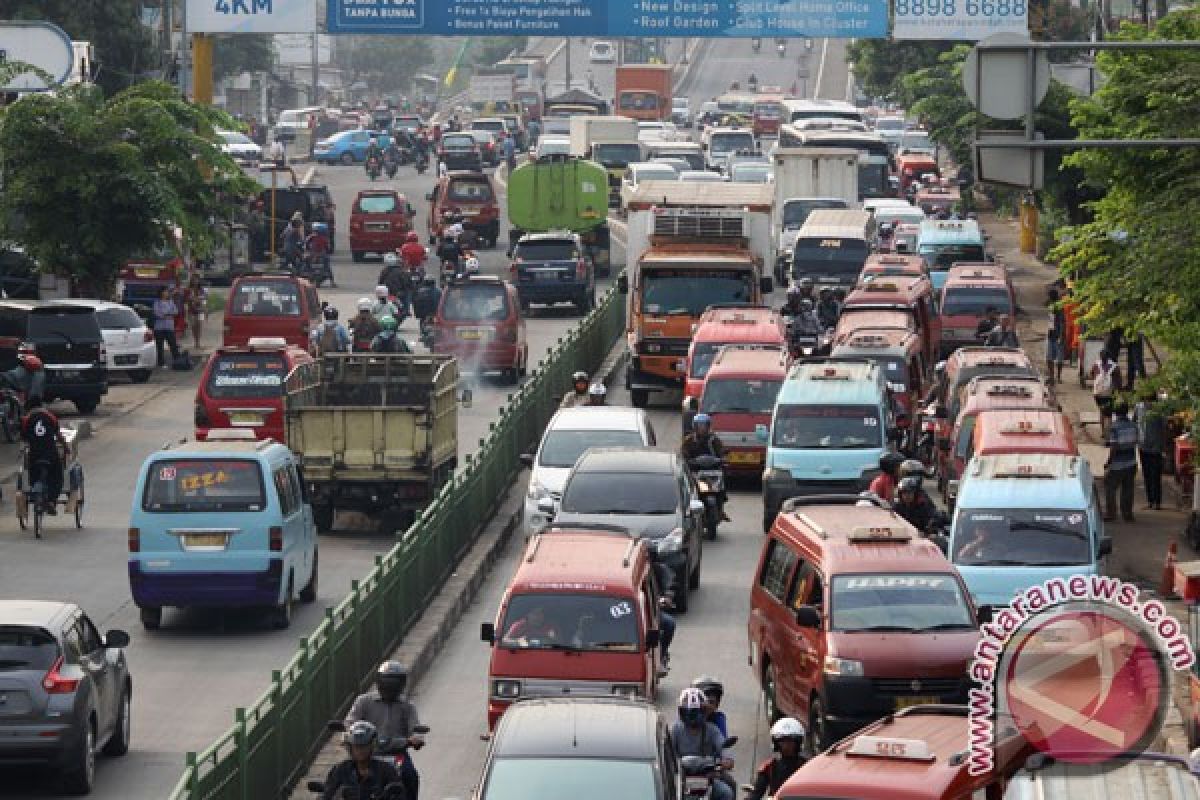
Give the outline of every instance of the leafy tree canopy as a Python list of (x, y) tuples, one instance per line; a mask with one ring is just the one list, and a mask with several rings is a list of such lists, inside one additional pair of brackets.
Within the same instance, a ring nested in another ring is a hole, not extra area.
[(214, 79), (219, 80), (227, 76), (236, 75), (246, 72), (267, 71), (273, 66), (274, 56), (272, 36), (265, 34), (237, 34), (214, 36), (214, 55), (213, 59)]
[(365, 81), (371, 90), (378, 93), (408, 91), (412, 76), (427, 69), (433, 58), (433, 50), (429, 39), (415, 36), (348, 36), (340, 38), (335, 53), (337, 65), (350, 73), (349, 83)]
[(524, 51), (528, 42), (528, 37), (522, 36), (512, 36), (510, 37), (482, 37), (472, 42), (468, 52), (468, 57), (472, 65), (479, 66), (491, 66), (502, 60), (515, 50), (519, 53)]

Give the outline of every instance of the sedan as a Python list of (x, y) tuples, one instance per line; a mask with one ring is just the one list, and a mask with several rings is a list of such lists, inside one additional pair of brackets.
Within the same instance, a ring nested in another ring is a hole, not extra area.
[(84, 299), (62, 299), (58, 303), (84, 306), (94, 309), (104, 339), (107, 367), (110, 374), (119, 373), (127, 375), (133, 383), (144, 383), (149, 379), (157, 363), (157, 359), (153, 333), (138, 314), (127, 306), (114, 302)]
[(376, 140), (381, 148), (386, 148), (392, 139), (387, 133), (360, 129), (337, 133), (316, 143), (313, 152), (314, 159), (320, 164), (340, 164), (350, 165), (363, 162), (372, 139)]
[(87, 614), (73, 603), (20, 600), (0, 600), (0, 766), (49, 766), (56, 772), (64, 790), (74, 794), (87, 794), (95, 786), (96, 752), (118, 757), (126, 754), (130, 742), (132, 681), (123, 649), (129, 644), (129, 635), (116, 629), (102, 636)]
[(606, 41), (596, 41), (591, 44), (589, 55), (589, 60), (593, 63), (615, 63), (616, 57), (616, 49), (612, 42)]
[(228, 155), (240, 166), (256, 166), (262, 158), (262, 148), (243, 133), (232, 131), (217, 130), (217, 135), (221, 141), (221, 151)]

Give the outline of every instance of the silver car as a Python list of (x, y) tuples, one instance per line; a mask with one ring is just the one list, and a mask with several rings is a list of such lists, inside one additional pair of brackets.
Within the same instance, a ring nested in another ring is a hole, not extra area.
[(0, 600), (0, 766), (17, 765), (50, 766), (59, 776), (66, 791), (76, 794), (88, 794), (94, 785), (96, 750), (115, 757), (127, 753), (130, 740), (131, 677), (123, 650), (129, 643), (129, 635), (114, 629), (102, 637), (88, 616), (76, 604), (26, 600)]

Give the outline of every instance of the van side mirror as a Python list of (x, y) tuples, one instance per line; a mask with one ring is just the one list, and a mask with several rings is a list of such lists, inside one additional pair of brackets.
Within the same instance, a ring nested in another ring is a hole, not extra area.
[(534, 463), (534, 454), (528, 453), (522, 453), (519, 457), (520, 462), (523, 466), (532, 468)]
[(768, 442), (769, 436), (769, 429), (768, 425), (761, 423), (755, 424), (755, 437), (757, 441), (764, 443)]
[(977, 613), (977, 620), (980, 625), (986, 624), (991, 622), (994, 615), (994, 610), (993, 606), (988, 605), (978, 606)]
[(130, 643), (130, 639), (129, 634), (122, 630), (115, 629), (107, 632), (104, 638), (104, 644), (106, 648), (119, 649), (127, 647)]
[(646, 632), (645, 639), (645, 646), (647, 650), (653, 650), (659, 646), (661, 637), (659, 629), (651, 629)]
[(553, 498), (549, 497), (541, 497), (537, 503), (537, 508), (539, 512), (545, 515), (549, 518), (552, 518), (556, 512), (556, 504)]
[(804, 605), (796, 610), (796, 621), (799, 626), (803, 628), (810, 628), (816, 630), (821, 629), (821, 617), (819, 612), (813, 605)]
[(764, 294), (769, 294), (773, 292), (773, 276), (765, 275), (760, 278), (760, 291)]
[(480, 635), (482, 641), (492, 644), (495, 642), (495, 630), (494, 623), (487, 622), (481, 624)]
[(621, 294), (627, 294), (629, 289), (627, 276), (624, 274), (620, 274), (617, 278), (616, 282), (618, 290)]
[(1097, 548), (1097, 557), (1100, 558), (1111, 556), (1113, 550), (1113, 546), (1111, 537), (1102, 537), (1099, 542)]

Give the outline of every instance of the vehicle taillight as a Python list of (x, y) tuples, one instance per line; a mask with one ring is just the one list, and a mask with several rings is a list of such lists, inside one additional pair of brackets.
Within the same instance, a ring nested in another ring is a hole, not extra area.
[(149, 343), (154, 341), (153, 332), (147, 328), (143, 334), (143, 343)]
[(43, 678), (42, 685), (48, 694), (70, 694), (77, 690), (79, 683), (79, 679), (69, 679), (62, 676), (59, 672), (64, 663), (64, 657), (60, 655)]
[(269, 550), (275, 552), (281, 552), (283, 549), (283, 528), (278, 526), (274, 526), (269, 529)]
[(201, 402), (196, 402), (194, 408), (194, 424), (198, 427), (204, 427), (209, 426), (210, 422), (205, 405)]
[(131, 553), (136, 553), (140, 551), (140, 529), (135, 527), (130, 527), (128, 530), (127, 540), (128, 538), (128, 551)]
[(586, 278), (587, 272), (586, 261), (580, 258), (577, 262), (576, 271), (576, 277), (581, 280)]

